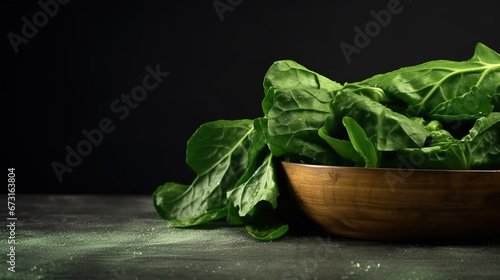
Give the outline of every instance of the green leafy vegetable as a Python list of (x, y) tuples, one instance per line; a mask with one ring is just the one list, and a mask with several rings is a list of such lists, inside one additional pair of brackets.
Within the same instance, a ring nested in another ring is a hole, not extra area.
[(451, 134), (444, 130), (439, 130), (431, 132), (432, 141), (429, 146), (421, 149), (406, 149), (401, 153), (407, 158), (411, 157), (423, 159), (418, 168), (445, 169), (498, 169), (500, 166), (500, 113), (494, 112), (485, 117), (478, 119), (468, 135), (459, 140), (453, 138)]
[(273, 208), (277, 208), (277, 198), (279, 194), (279, 191), (277, 187), (275, 171), (272, 159), (272, 154), (269, 153), (262, 164), (252, 175), (250, 178), (227, 193), (228, 200), (231, 204), (231, 207), (237, 207), (239, 208), (238, 212), (239, 216), (251, 215), (256, 205), (261, 201), (269, 201)]
[(286, 60), (275, 62), (266, 73), (263, 84), (265, 96), (261, 106), (267, 119), (266, 132), (269, 147), (275, 157), (286, 156), (296, 161), (304, 161), (314, 163), (334, 164), (335, 160), (329, 151), (328, 147), (317, 134), (319, 130), (329, 113), (329, 105), (335, 91), (342, 88), (340, 84), (307, 69), (294, 61)]
[(461, 140), (466, 143), (466, 152), (468, 161), (468, 169), (497, 169), (500, 165), (500, 113), (496, 112), (490, 114), (486, 117), (478, 119), (468, 135), (467, 135)]
[(345, 116), (342, 121), (347, 131), (350, 140), (355, 150), (361, 155), (365, 162), (365, 167), (379, 167), (379, 162), (380, 152), (376, 149), (374, 145), (368, 138), (362, 127), (353, 119), (349, 117)]
[(258, 228), (254, 226), (250, 225), (246, 226), (247, 231), (255, 238), (262, 241), (266, 241), (275, 239), (282, 236), (283, 235), (288, 231), (289, 227), (287, 224), (283, 225), (277, 224), (278, 225), (267, 226), (269, 227)]
[[(493, 95), (497, 93), (498, 84), (500, 80), (500, 55), (486, 46), (478, 43), (473, 58), (462, 62), (443, 60), (430, 61), (416, 66), (406, 67), (384, 74), (379, 74), (358, 83), (378, 87), (384, 90), (390, 98), (403, 101), (408, 104), (406, 112), (410, 115), (419, 116), (427, 116), (442, 104), (451, 100), (469, 95), (474, 88), (480, 88), (486, 95), (485, 99), (491, 100)], [(468, 117), (471, 113), (475, 115), (484, 116), (489, 112), (483, 110), (482, 106), (453, 106), (457, 111), (447, 111), (448, 114), (461, 115)]]
[(182, 227), (195, 225), (222, 218), (226, 216), (226, 192), (232, 189), (244, 172), (247, 166), (247, 151), (250, 144), (249, 136), (253, 128), (251, 120), (241, 120), (237, 121), (217, 121), (208, 123), (201, 126), (188, 141), (187, 156), (187, 163), (198, 175), (190, 186), (169, 182), (159, 187), (153, 195), (155, 208), (161, 217), (169, 221), (168, 225), (172, 227)]
[(429, 114), (431, 118), (437, 119), (460, 120), (476, 119), (487, 115), (492, 112), (493, 106), (491, 103), (491, 98), (486, 91), (478, 87), (472, 86), (470, 91), (460, 96), (448, 100), (435, 107)]
[(361, 166), (365, 165), (365, 161), (363, 157), (356, 150), (351, 142), (347, 140), (343, 140), (331, 137), (332, 133), (328, 129), (332, 127), (332, 118), (328, 118), (325, 122), (325, 126), (321, 127), (318, 133), (322, 139), (332, 147), (335, 151), (346, 163), (344, 163), (340, 160), (337, 162), (341, 165), (346, 165)]
[(339, 83), (332, 81), (321, 75), (307, 69), (301, 65), (291, 60), (284, 60), (280, 61), (277, 61), (271, 65), (264, 78), (263, 86), (264, 88), (265, 97), (262, 103), (263, 112), (266, 116), (273, 105), (274, 93), (274, 89), (318, 89), (325, 92), (329, 92), (337, 90), (343, 87)]
[[(355, 94), (348, 90), (343, 90), (338, 92), (332, 101), (331, 105), (333, 121), (333, 127), (342, 128), (340, 124), (345, 116), (352, 118), (362, 127), (368, 138), (375, 146), (378, 151), (395, 151), (413, 147), (422, 147), (429, 133), (423, 125), (401, 114), (395, 112), (385, 106), (362, 95)], [(339, 130), (333, 132), (341, 137), (346, 134)]]
[(274, 156), (286, 156), (303, 159), (309, 162), (317, 162), (334, 164), (335, 161), (333, 156), (330, 152), (326, 143), (318, 136), (318, 130), (323, 126), (324, 122), (330, 111), (329, 106), (330, 102), (333, 97), (333, 93), (316, 89), (292, 89), (288, 90), (276, 89), (274, 95), (273, 103), (269, 110), (267, 118), (267, 129), (268, 145)]
[(329, 165), (376, 167), (398, 167), (403, 161), (412, 168), (451, 169), (500, 169), (500, 55), (479, 42), (471, 59), (463, 61), (435, 60), (377, 75), (359, 82), (340, 84), (310, 70), (291, 60), (284, 60), (273, 63), (263, 78), (264, 98), (262, 102), (263, 116), (252, 120), (217, 121), (204, 124), (190, 138), (187, 145), (186, 162), (197, 174), (191, 185), (168, 182), (158, 187), (153, 194), (154, 206), (161, 217), (167, 221), (169, 227), (187, 227), (225, 218), (233, 225), (246, 226), (247, 232), (257, 240), (267, 241), (281, 237), (289, 230), (294, 213), (288, 206), (292, 204), (283, 194), (277, 161), (290, 161)]

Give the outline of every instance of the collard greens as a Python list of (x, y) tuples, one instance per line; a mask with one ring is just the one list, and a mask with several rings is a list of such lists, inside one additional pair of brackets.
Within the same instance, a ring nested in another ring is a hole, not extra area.
[(378, 75), (359, 82), (340, 84), (314, 72), (291, 60), (276, 61), (264, 76), (263, 116), (253, 120), (221, 120), (203, 124), (187, 142), (187, 164), (198, 174), (190, 185), (168, 182), (158, 187), (153, 196), (154, 206), (169, 227), (187, 227), (225, 218), (231, 224), (244, 226), (253, 237), (260, 240), (272, 240), (285, 234), (289, 228), (288, 221), (279, 207), (280, 188), (276, 162), (285, 161), (330, 165), (377, 167), (398, 167), (402, 161), (410, 162), (411, 157), (421, 159), (411, 168), (452, 169), (500, 169), (500, 55), (479, 42), (471, 59), (464, 61), (436, 60)]

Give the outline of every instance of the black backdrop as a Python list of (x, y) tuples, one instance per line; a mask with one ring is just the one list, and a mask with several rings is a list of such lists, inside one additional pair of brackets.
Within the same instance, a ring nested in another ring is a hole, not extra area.
[[(360, 80), (376, 74), (434, 59), (464, 60), (471, 57), (476, 43), (481, 42), (500, 52), (500, 38), (497, 28), (500, 24), (496, 5), (478, 1), (420, 1), (416, 0), (352, 1), (256, 1), (244, 0), (188, 1), (12, 1), (2, 1), (2, 72), (1, 76), (3, 157), (6, 167), (16, 167), (17, 193), (136, 193), (149, 194), (165, 181), (190, 182), (195, 174), (185, 165), (185, 142), (201, 123), (218, 119), (254, 118), (261, 115), (260, 104), (263, 97), (262, 80), (267, 69), (276, 60), (291, 59), (340, 83)], [(343, 42), (359, 49), (350, 55), (350, 64), (339, 46)], [(149, 71), (160, 71), (161, 76), (145, 81), (150, 91), (142, 92), (143, 79)], [(67, 161), (68, 149), (88, 155), (78, 158), (74, 155)], [(367, 27), (371, 37), (356, 36), (356, 27), (363, 31)], [(90, 132), (94, 145), (87, 139), (82, 130)], [(140, 101), (121, 99), (133, 94)], [(96, 131), (101, 125), (104, 132), (101, 137)], [(54, 163), (60, 172), (59, 180), (54, 169)], [(377, 15), (382, 22), (375, 24)]]

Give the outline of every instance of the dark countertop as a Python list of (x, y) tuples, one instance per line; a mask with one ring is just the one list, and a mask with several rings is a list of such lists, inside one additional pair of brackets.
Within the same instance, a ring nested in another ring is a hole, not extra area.
[(16, 273), (7, 271), (8, 233), (4, 233), (2, 240), (4, 261), (0, 279), (105, 279), (109, 280), (156, 279), (415, 279), (500, 279), (500, 240), (432, 243), (394, 243), (348, 239), (331, 236), (326, 233), (315, 231), (289, 234), (281, 239), (270, 242), (259, 242), (248, 235), (243, 227), (232, 227), (223, 222), (213, 223), (193, 229), (171, 229), (156, 215), (150, 196), (104, 195), (25, 195), (17, 194), (16, 202)]

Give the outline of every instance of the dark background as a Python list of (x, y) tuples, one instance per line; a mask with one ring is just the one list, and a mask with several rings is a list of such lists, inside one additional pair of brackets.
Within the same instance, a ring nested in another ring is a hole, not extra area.
[[(353, 43), (356, 25), (362, 29), (373, 18), (369, 11), (385, 9), (390, 1), (217, 1), (234, 5), (232, 11), (225, 11), (221, 21), (211, 1), (72, 1), (59, 7), (57, 14), (48, 21), (27, 44), (20, 44), (16, 55), (7, 35), (11, 32), (21, 35), (24, 17), (32, 21), (33, 15), (42, 9), (36, 1), (18, 1), (8, 0), (1, 3), (2, 25), (2, 62), (1, 87), (3, 156), (5, 167), (16, 167), (17, 193), (133, 193), (150, 194), (165, 181), (189, 183), (195, 175), (185, 164), (185, 143), (198, 126), (205, 122), (220, 119), (254, 118), (261, 115), (260, 103), (263, 97), (262, 80), (269, 66), (276, 60), (291, 59), (340, 83), (358, 81), (375, 74), (436, 59), (464, 60), (471, 57), (476, 43), (481, 42), (500, 52), (499, 19), (495, 1), (434, 1), (401, 0), (402, 11), (391, 19), (359, 54), (352, 55), (352, 62), (348, 63), (339, 47), (340, 42)], [(96, 129), (103, 118), (111, 119), (115, 127), (88, 156), (59, 182), (51, 166), (54, 161), (65, 164), (67, 144), (74, 149), (84, 137), (81, 131)], [(121, 121), (109, 106), (123, 93), (130, 94), (132, 88), (141, 84), (148, 65), (154, 69), (157, 64), (170, 75)]]

